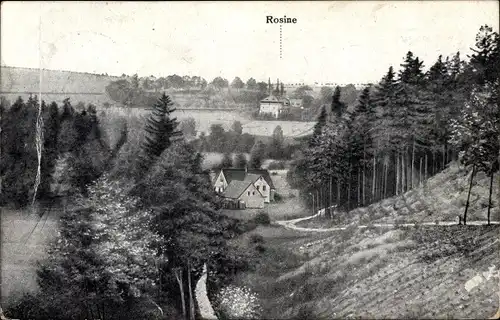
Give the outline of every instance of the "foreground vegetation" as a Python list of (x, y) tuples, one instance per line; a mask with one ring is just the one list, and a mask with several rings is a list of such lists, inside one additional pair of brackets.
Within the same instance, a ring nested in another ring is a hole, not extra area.
[[(498, 226), (471, 226), (467, 228), (457, 226), (444, 229), (431, 227), (384, 229), (350, 229), (329, 234), (292, 235), (274, 232), (272, 237), (262, 229), (257, 231), (262, 235), (261, 249), (255, 249), (256, 269), (252, 272), (247, 272), (236, 280), (237, 285), (246, 287), (258, 293), (265, 317), (290, 319), (373, 318), (486, 318), (492, 316), (499, 307), (497, 292), (498, 281), (495, 274), (499, 270), (493, 269), (494, 273), (487, 275), (500, 261), (496, 252), (500, 249), (498, 241), (494, 241), (500, 230)], [(483, 282), (471, 291), (466, 290), (465, 284), (476, 275), (483, 277)], [(257, 247), (251, 239), (247, 243), (247, 251)]]
[[(21, 207), (28, 205), (31, 199), (46, 200), (64, 199), (66, 209), (60, 218), (60, 234), (50, 246), (47, 258), (41, 261), (37, 273), (39, 291), (12, 304), (6, 311), (8, 315), (21, 318), (44, 319), (92, 318), (109, 319), (127, 319), (131, 317), (146, 319), (194, 318), (197, 312), (194, 285), (200, 277), (203, 265), (207, 264), (214, 282), (230, 279), (232, 274), (245, 266), (245, 261), (238, 252), (228, 246), (227, 241), (239, 232), (237, 221), (227, 218), (219, 213), (220, 203), (211, 190), (209, 178), (201, 169), (202, 156), (183, 138), (176, 120), (170, 116), (173, 102), (165, 94), (153, 106), (153, 111), (144, 123), (143, 130), (129, 135), (127, 123), (115, 124), (121, 127), (112, 137), (107, 135), (93, 106), (77, 112), (67, 99), (61, 111), (55, 103), (47, 108), (31, 97), (26, 104), (20, 98), (11, 106), (3, 105), (2, 128), (10, 143), (2, 144), (2, 182), (8, 192), (1, 193), (3, 204)], [(39, 107), (45, 120), (42, 161), (38, 174), (37, 157), (34, 132), (30, 129), (39, 119), (36, 111)], [(37, 193), (32, 194), (34, 177), (41, 179)]]

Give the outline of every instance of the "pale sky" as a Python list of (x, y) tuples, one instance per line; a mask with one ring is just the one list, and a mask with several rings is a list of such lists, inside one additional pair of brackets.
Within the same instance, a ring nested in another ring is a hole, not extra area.
[[(39, 68), (39, 17), (41, 17), (41, 68), (117, 75), (130, 74), (166, 76), (171, 74), (201, 76), (210, 81), (217, 76), (223, 76), (230, 81), (237, 75), (245, 81), (250, 77), (266, 81), (268, 77), (288, 83), (307, 82), (365, 83), (378, 81), (392, 64), (397, 70), (407, 51), (411, 50), (422, 60), (427, 69), (440, 55), (451, 55), (458, 51), (465, 55), (474, 43), (475, 36), (481, 25), (487, 24), (499, 31), (499, 2), (495, 0), (475, 1), (369, 1), (295, 2), (49, 2), (1, 2), (1, 65)], [(283, 56), (280, 60), (280, 24), (266, 24), (266, 15), (297, 18), (297, 24), (283, 24)]]

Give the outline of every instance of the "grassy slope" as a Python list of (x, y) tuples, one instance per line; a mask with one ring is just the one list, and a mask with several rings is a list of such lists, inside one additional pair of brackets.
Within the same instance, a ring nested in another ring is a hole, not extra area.
[(36, 281), (36, 262), (45, 256), (47, 247), (50, 241), (54, 238), (57, 233), (58, 218), (61, 213), (60, 209), (54, 208), (49, 211), (44, 211), (42, 218), (36, 213), (31, 212), (31, 207), (24, 210), (13, 210), (0, 206), (1, 222), (0, 234), (1, 236), (1, 283), (0, 288), (2, 301), (8, 302), (9, 298), (15, 298), (22, 292), (36, 290), (37, 286)]
[[(470, 180), (470, 172), (458, 167), (454, 162), (446, 170), (427, 180), (426, 185), (414, 189), (402, 195), (389, 198), (366, 207), (355, 209), (346, 214), (339, 214), (337, 218), (331, 222), (317, 221), (303, 222), (297, 224), (300, 226), (311, 226), (315, 225), (320, 227), (333, 226), (339, 224), (395, 223), (402, 222), (414, 223), (444, 221), (458, 221), (457, 215), (463, 216)], [(470, 204), (467, 219), (469, 221), (487, 220), (489, 178), (482, 173), (478, 173), (475, 177), (470, 199)], [(491, 213), (491, 220), (500, 220), (500, 192), (498, 184), (494, 182)], [(500, 175), (496, 174), (496, 180), (500, 179)]]
[[(323, 234), (299, 232), (272, 227), (258, 229), (252, 232), (263, 235), (267, 250), (262, 253), (253, 249), (255, 245), (243, 238), (239, 240), (241, 246), (254, 253), (256, 270), (242, 275), (235, 281), (239, 285), (247, 285), (260, 294), (267, 318), (342, 318), (351, 317), (374, 318), (483, 318), (492, 316), (499, 306), (499, 278), (489, 278), (485, 273), (492, 267), (500, 268), (500, 226), (482, 226), (418, 227), (389, 229), (375, 228), (360, 229), (352, 228), (342, 231)], [(463, 179), (467, 178), (461, 171), (452, 168), (430, 180), (426, 194), (417, 190), (405, 195), (405, 198), (434, 205), (435, 211), (429, 219), (451, 219), (454, 215), (453, 202), (459, 207), (461, 194), (457, 194), (452, 187), (459, 189)], [(396, 206), (395, 210), (391, 203), (391, 209), (381, 211), (386, 216), (404, 217), (410, 220), (427, 218), (428, 213), (406, 212), (407, 206)], [(481, 219), (484, 214), (480, 199), (471, 206), (470, 218), (474, 220)], [(478, 274), (484, 281), (469, 291), (465, 290), (465, 283)], [(486, 180), (480, 178), (476, 188), (482, 194)], [(372, 211), (377, 213), (381, 207), (375, 204)], [(388, 199), (383, 206), (388, 207)], [(374, 215), (373, 219), (383, 219)]]

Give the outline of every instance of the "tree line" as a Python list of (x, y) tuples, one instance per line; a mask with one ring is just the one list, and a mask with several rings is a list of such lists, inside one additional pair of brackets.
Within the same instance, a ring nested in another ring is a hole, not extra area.
[[(228, 160), (232, 158), (230, 154), (234, 153), (241, 154), (237, 157), (243, 160), (242, 154), (250, 153), (252, 159), (256, 159), (254, 163), (261, 163), (264, 159), (269, 158), (281, 160), (291, 159), (292, 153), (297, 149), (298, 145), (291, 143), (286, 143), (281, 126), (276, 126), (271, 137), (266, 139), (252, 135), (247, 133), (243, 133), (243, 128), (240, 121), (235, 121), (230, 130), (226, 131), (221, 124), (215, 124), (211, 125), (209, 134), (207, 136), (203, 131), (200, 135), (193, 143), (199, 151), (223, 153), (226, 160), (222, 163), (229, 164)], [(234, 165), (237, 167), (242, 167), (242, 163)]]
[[(102, 129), (100, 125), (95, 106), (91, 104), (77, 112), (68, 99), (65, 99), (61, 109), (54, 101), (48, 106), (42, 101), (43, 133), (42, 161), (40, 165), (41, 177), (41, 182), (37, 198), (41, 200), (58, 195), (59, 190), (67, 188), (84, 192), (87, 184), (91, 182), (109, 167), (119, 149), (126, 140), (127, 132), (126, 125), (121, 129), (121, 138), (117, 140), (116, 145), (109, 145), (104, 138)], [(2, 187), (1, 202), (21, 207), (25, 206), (33, 196), (33, 183), (35, 179), (38, 163), (35, 143), (35, 124), (39, 103), (37, 97), (31, 97), (26, 101), (19, 97), (11, 106), (7, 99), (2, 99), (0, 106), (2, 114), (1, 122), (2, 136), (0, 175), (2, 179)], [(61, 171), (71, 163), (71, 169), (62, 174)], [(63, 183), (58, 179), (65, 179)]]
[[(470, 189), (474, 175), (480, 170), (486, 173), (493, 184), (493, 175), (498, 171), (499, 137), (498, 81), (499, 71), (498, 34), (487, 26), (482, 26), (477, 35), (475, 46), (468, 62), (463, 60), (458, 51), (452, 58), (439, 56), (426, 73), (423, 69), (423, 62), (409, 50), (397, 74), (391, 65), (378, 84), (364, 88), (353, 110), (348, 110), (346, 104), (340, 100), (341, 91), (338, 86), (333, 93), (329, 109), (322, 105), (312, 137), (303, 147), (305, 151), (297, 158), (289, 176), (290, 183), (300, 189), (309, 202), (313, 199), (323, 207), (329, 208), (335, 204), (339, 208), (347, 211), (359, 206), (364, 206), (388, 197), (401, 194), (425, 182), (427, 178), (443, 170), (450, 161), (457, 160), (472, 169)], [(334, 213), (332, 209), (327, 211), (329, 217)], [(489, 206), (491, 207), (491, 184)], [(469, 203), (467, 199), (466, 212)]]

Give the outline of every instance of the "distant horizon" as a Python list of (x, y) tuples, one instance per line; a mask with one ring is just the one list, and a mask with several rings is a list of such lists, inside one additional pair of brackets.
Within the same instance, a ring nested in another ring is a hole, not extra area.
[[(122, 78), (122, 75), (115, 75), (107, 73), (97, 73), (82, 71), (65, 70), (55, 69), (42, 68), (42, 70), (49, 71), (62, 72), (73, 73), (86, 74), (100, 76), (104, 76), (118, 78)], [(330, 81), (330, 82), (321, 83), (315, 82), (306, 82), (302, 84), (305, 85), (313, 86), (320, 85), (325, 86), (336, 85), (342, 86), (349, 85), (365, 85), (374, 84), (369, 82), (365, 83), (339, 83)], [(40, 70), (40, 68), (34, 67), (15, 66), (9, 65), (0, 64), (0, 68), (13, 68), (35, 70)], [(208, 85), (214, 79), (208, 79), (202, 76), (195, 75), (207, 80)], [(295, 82), (284, 82), (284, 85), (295, 85)], [(170, 75), (155, 76), (157, 79), (161, 77), (166, 77), (174, 74), (168, 74)], [(264, 80), (254, 79), (258, 82), (268, 82)], [(149, 77), (148, 76), (144, 76), (138, 75), (139, 78)], [(126, 74), (127, 78), (134, 75)], [(225, 79), (229, 81), (229, 85), (233, 78), (231, 79)], [(188, 75), (178, 74), (176, 75), (182, 76), (186, 76)], [(271, 83), (275, 84), (272, 79), (271, 78)], [(242, 79), (246, 83), (245, 79)], [(194, 75), (189, 75), (191, 77)]]
[[(424, 69), (428, 70), (441, 54), (444, 58), (461, 51), (462, 60), (470, 53), (475, 41), (475, 36), (482, 25), (488, 25), (499, 32), (499, 2), (494, 0), (468, 1), (369, 1), (295, 2), (99, 2), (1, 2), (1, 65), (111, 75), (118, 77), (122, 74), (158, 77), (171, 74), (200, 76), (209, 81), (219, 76), (231, 81), (237, 76), (245, 82), (251, 77), (260, 81), (279, 78), (289, 83), (378, 83), (391, 65), (398, 70), (407, 52), (411, 51), (424, 62)], [(281, 25), (265, 23), (268, 15), (297, 19), (296, 23)], [(19, 21), (23, 21), (23, 28), (18, 28)]]

